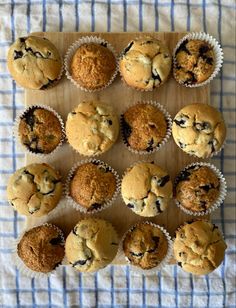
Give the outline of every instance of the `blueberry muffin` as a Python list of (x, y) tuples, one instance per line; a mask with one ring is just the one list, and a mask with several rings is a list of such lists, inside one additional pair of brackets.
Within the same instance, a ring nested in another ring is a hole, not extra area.
[(132, 228), (127, 232), (123, 241), (123, 250), (126, 257), (130, 262), (131, 264), (141, 268), (145, 270), (154, 268), (160, 264), (167, 255), (168, 247), (168, 241), (165, 235), (158, 227), (144, 222)]
[(225, 251), (227, 246), (217, 226), (209, 222), (199, 220), (185, 225), (179, 228), (176, 232), (176, 236), (174, 240), (173, 248), (175, 257), (178, 263), (184, 271), (197, 275), (204, 275), (208, 274), (216, 269), (220, 265), (224, 258)]
[(205, 41), (201, 40), (193, 40), (185, 39), (176, 51), (175, 54), (175, 58), (174, 75), (177, 81), (181, 84), (190, 85), (199, 84), (203, 82), (209, 78), (212, 74), (214, 70), (215, 66), (215, 57), (214, 53), (213, 48), (210, 44)]
[(151, 152), (157, 148), (166, 136), (167, 130), (167, 122), (163, 113), (156, 107), (151, 104), (138, 103), (127, 110), (122, 116), (121, 120), (122, 126), (123, 136), (125, 143), (133, 149), (138, 151), (142, 151)]
[(31, 229), (25, 233), (20, 241), (17, 246), (17, 253), (19, 257), (24, 263), (28, 268), (36, 272), (48, 273), (54, 270), (62, 261), (64, 257), (64, 244), (63, 233), (56, 227), (52, 225), (47, 225), (45, 224)]
[(63, 138), (63, 136), (61, 124), (57, 116), (53, 112), (48, 110), (41, 107), (32, 107), (25, 112), (20, 118), (18, 129), (18, 135), (21, 142), (30, 152), (37, 154), (39, 153), (44, 154), (48, 154), (52, 152), (59, 144)]
[(182, 171), (180, 173), (177, 177), (175, 185), (175, 196), (177, 201), (185, 208), (193, 212), (202, 212), (207, 210), (212, 207), (219, 197), (220, 193), (220, 181), (216, 174), (210, 167), (206, 166), (194, 165), (195, 166), (190, 166)]
[(166, 171), (161, 168), (155, 164), (146, 162), (141, 162), (143, 163), (138, 163), (132, 167), (128, 168), (122, 180), (121, 190), (122, 197), (126, 205), (133, 211), (140, 216), (151, 217), (155, 216), (163, 212), (167, 207), (169, 202), (172, 197), (172, 183), (169, 176)]
[(109, 167), (105, 164), (101, 162), (89, 162), (81, 165), (77, 168), (70, 182), (70, 195), (76, 203), (80, 205), (88, 211), (101, 208), (106, 203), (111, 200), (115, 192), (117, 183), (115, 176), (111, 171)]
[(172, 129), (172, 133), (175, 143), (185, 152), (189, 154), (194, 155), (200, 158), (207, 158), (211, 156), (220, 150), (224, 142), (226, 135), (226, 127), (223, 119), (221, 114), (218, 110), (213, 107), (206, 104), (196, 103), (194, 104), (188, 105), (181, 109), (177, 114), (174, 119)]
[(91, 218), (86, 218), (88, 219), (81, 220), (74, 228), (67, 237), (65, 245), (65, 250), (66, 256), (68, 260), (72, 267), (81, 272), (94, 272), (105, 267), (112, 262), (116, 255), (118, 250), (118, 238), (115, 230), (110, 222), (101, 219)]
[(82, 87), (89, 90), (96, 90), (101, 88), (107, 85), (112, 78), (116, 71), (116, 59), (114, 55), (107, 46), (107, 43), (96, 44), (98, 43), (85, 43), (80, 46), (76, 51), (73, 56), (70, 66), (70, 71), (73, 79)]
[(16, 171), (10, 178), (7, 187), (7, 197), (9, 202), (15, 210), (17, 210), (20, 214), (33, 217), (39, 217), (47, 214), (56, 207), (61, 197), (62, 193), (62, 186), (61, 177), (59, 173), (50, 166), (46, 164), (42, 163), (34, 163), (36, 164), (31, 164)]
[(120, 71), (122, 77), (126, 83), (128, 85), (137, 89), (142, 90), (152, 90), (157, 87), (163, 84), (167, 79), (169, 75), (171, 68), (171, 64), (172, 60), (168, 49), (164, 42), (153, 38), (148, 38), (144, 39), (139, 39), (131, 41), (124, 51), (119, 63)]
[(9, 71), (15, 81), (21, 86), (25, 88), (32, 89), (45, 89), (52, 86), (58, 82), (61, 72), (63, 65), (61, 57), (58, 51), (54, 45), (47, 39), (40, 37), (30, 36), (28, 37), (22, 37), (17, 39), (10, 47), (7, 58), (7, 63)]
[(110, 149), (112, 145), (116, 142), (119, 132), (119, 123), (118, 119), (111, 106), (105, 104), (97, 101), (87, 101), (79, 104), (73, 111), (68, 114), (66, 125), (66, 133), (69, 144), (77, 151), (82, 155), (91, 156), (101, 154), (105, 152)]

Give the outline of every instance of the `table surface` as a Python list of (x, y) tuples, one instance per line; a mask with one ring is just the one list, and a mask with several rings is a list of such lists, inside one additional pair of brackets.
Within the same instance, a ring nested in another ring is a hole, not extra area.
[[(1, 17), (0, 32), (0, 166), (0, 259), (2, 265), (0, 269), (0, 307), (149, 307), (235, 307), (235, 225), (235, 111), (235, 13), (236, 9), (234, 1), (160, 1), (54, 1), (50, 0), (38, 1), (1, 1), (0, 6)], [(223, 114), (228, 126), (227, 144), (224, 150), (218, 156), (211, 160), (225, 175), (228, 186), (228, 194), (223, 206), (213, 214), (213, 222), (219, 225), (223, 232), (228, 246), (224, 263), (216, 271), (207, 276), (195, 277), (184, 272), (176, 266), (172, 266), (168, 269), (146, 277), (135, 273), (126, 266), (110, 266), (102, 272), (92, 275), (83, 275), (63, 267), (56, 275), (46, 279), (30, 279), (19, 273), (11, 262), (10, 242), (23, 230), (25, 223), (24, 218), (13, 212), (7, 203), (5, 192), (8, 178), (12, 172), (24, 165), (24, 156), (15, 145), (11, 134), (14, 117), (24, 109), (24, 91), (12, 81), (6, 66), (6, 55), (8, 47), (16, 37), (39, 31), (87, 32), (92, 31), (103, 32), (136, 31), (203, 31), (208, 32), (221, 42), (224, 53), (224, 67), (211, 84), (211, 104), (218, 108)]]

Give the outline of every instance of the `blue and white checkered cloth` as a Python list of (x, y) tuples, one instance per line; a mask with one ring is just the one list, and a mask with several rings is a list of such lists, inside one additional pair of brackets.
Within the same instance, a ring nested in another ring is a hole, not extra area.
[[(77, 0), (58, 1), (48, 0), (0, 0), (0, 254), (0, 307), (159, 307), (205, 307), (236, 307), (235, 288), (236, 274), (235, 219), (235, 116), (236, 112), (235, 97), (235, 14), (236, 10), (235, 1), (231, 0), (204, 0), (168, 1), (156, 0), (152, 1), (120, 0), (81, 1)], [(209, 275), (201, 277), (195, 277), (185, 273), (176, 266), (171, 266), (156, 275), (146, 276), (138, 275), (130, 271), (126, 266), (120, 267), (110, 266), (101, 273), (90, 275), (77, 274), (73, 270), (63, 268), (57, 275), (44, 280), (29, 279), (20, 274), (15, 267), (9, 265), (11, 255), (7, 245), (10, 240), (17, 237), (18, 233), (23, 229), (24, 219), (12, 211), (6, 200), (6, 185), (9, 175), (24, 164), (24, 155), (18, 151), (12, 138), (12, 127), (14, 118), (23, 108), (24, 98), (22, 89), (17, 87), (10, 77), (6, 67), (6, 55), (8, 47), (17, 37), (36, 31), (199, 31), (204, 31), (211, 34), (221, 42), (225, 56), (223, 69), (211, 84), (211, 103), (223, 113), (228, 126), (228, 135), (226, 148), (213, 161), (222, 171), (226, 177), (228, 185), (228, 194), (224, 204), (213, 216), (213, 221), (222, 227), (228, 247), (224, 263), (216, 271)]]

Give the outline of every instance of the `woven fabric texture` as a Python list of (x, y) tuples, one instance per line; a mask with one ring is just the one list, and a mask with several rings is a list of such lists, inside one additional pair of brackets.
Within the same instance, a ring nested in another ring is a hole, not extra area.
[[(113, 0), (88, 1), (18, 0), (0, 0), (0, 254), (0, 307), (159, 307), (205, 307), (235, 307), (236, 253), (235, 243), (236, 239), (235, 230), (236, 217), (235, 212), (235, 109), (235, 18), (236, 6), (233, 0), (158, 1)], [(222, 170), (228, 183), (228, 193), (224, 205), (213, 214), (213, 222), (220, 226), (224, 234), (228, 247), (223, 264), (214, 272), (208, 276), (197, 277), (187, 274), (176, 266), (171, 266), (155, 275), (147, 276), (138, 275), (126, 266), (120, 267), (110, 266), (100, 273), (89, 275), (76, 274), (72, 269), (63, 268), (54, 276), (47, 279), (31, 279), (21, 275), (11, 263), (11, 252), (8, 244), (20, 233), (24, 226), (24, 218), (13, 212), (6, 200), (6, 186), (9, 175), (24, 164), (24, 156), (17, 148), (12, 137), (13, 121), (24, 105), (24, 91), (13, 82), (6, 68), (6, 56), (9, 45), (19, 36), (36, 31), (105, 31), (113, 32), (120, 31), (204, 31), (209, 33), (221, 42), (224, 53), (224, 67), (211, 84), (211, 104), (218, 108), (223, 114), (228, 126), (227, 143), (224, 150), (211, 161)]]

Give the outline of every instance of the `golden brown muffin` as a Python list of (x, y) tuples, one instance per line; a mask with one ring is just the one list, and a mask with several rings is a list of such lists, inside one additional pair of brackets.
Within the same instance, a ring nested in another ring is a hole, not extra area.
[(179, 228), (176, 232), (176, 237), (173, 245), (174, 255), (178, 263), (183, 269), (184, 271), (189, 272), (196, 275), (204, 275), (208, 274), (216, 269), (220, 265), (224, 258), (225, 250), (227, 246), (217, 226), (209, 222), (199, 220), (185, 225)]
[(71, 64), (71, 70), (72, 78), (81, 86), (89, 90), (93, 90), (101, 88), (107, 85), (111, 79), (116, 70), (116, 59), (114, 55), (104, 44), (90, 43), (85, 43), (80, 46), (76, 51), (72, 59)]
[(159, 228), (149, 224), (145, 223), (140, 223), (140, 224), (132, 228), (127, 233), (124, 239), (123, 244), (123, 250), (126, 257), (127, 257), (131, 264), (139, 267), (143, 269), (151, 269), (159, 265), (165, 257), (167, 253), (168, 247), (168, 241), (165, 235)]
[(201, 103), (194, 103), (196, 104), (191, 104), (184, 107), (177, 113), (174, 119), (172, 129), (172, 133), (175, 143), (185, 152), (189, 154), (194, 155), (200, 158), (207, 158), (211, 156), (220, 150), (224, 142), (226, 135), (226, 126), (223, 118), (221, 113), (215, 108), (209, 105)]
[(64, 257), (64, 244), (62, 234), (57, 227), (50, 225), (42, 225), (31, 229), (24, 234), (17, 247), (17, 251), (18, 255), (27, 267), (34, 271), (38, 272), (47, 273), (53, 271), (62, 261)]
[(115, 176), (109, 169), (106, 165), (98, 162), (90, 162), (79, 166), (76, 171), (70, 183), (70, 194), (73, 200), (89, 211), (91, 210), (98, 209), (108, 201), (112, 199), (116, 189), (116, 180)]
[(220, 181), (215, 172), (211, 168), (204, 166), (195, 165), (188, 168), (180, 172), (180, 173), (177, 177), (177, 181), (175, 191), (176, 199), (182, 206), (191, 211), (196, 212), (206, 211), (207, 210), (214, 205), (219, 196), (220, 185)]
[(9, 202), (15, 210), (17, 210), (20, 214), (33, 217), (39, 217), (47, 214), (56, 207), (61, 197), (62, 193), (62, 188), (61, 175), (49, 165), (45, 164), (35, 163), (36, 164), (31, 164), (16, 171), (10, 178), (7, 187), (7, 197)]
[(105, 267), (112, 262), (116, 255), (118, 250), (118, 243), (119, 245), (117, 234), (111, 223), (107, 221), (101, 219), (93, 218), (88, 218), (78, 222), (78, 223), (70, 233), (66, 240), (65, 246), (65, 250), (66, 256), (70, 264), (77, 270), (81, 272), (94, 272)]
[(174, 69), (174, 74), (176, 79), (179, 83), (188, 85), (201, 83), (209, 78), (213, 72), (215, 67), (215, 57), (214, 53), (213, 48), (210, 44), (205, 41), (199, 40), (187, 40), (182, 43), (176, 51), (175, 56), (175, 61), (176, 61)]
[(27, 147), (29, 151), (38, 154), (38, 153), (47, 154), (53, 151), (58, 145), (62, 139), (62, 128), (59, 120), (56, 115), (52, 112), (46, 109), (39, 107), (32, 107), (26, 112), (22, 115), (20, 120), (18, 129), (18, 133), (21, 143)]
[(170, 177), (167, 172), (158, 166), (152, 163), (146, 162), (139, 162), (132, 167), (128, 168), (122, 180), (121, 189), (122, 198), (127, 206), (138, 215), (148, 217), (152, 217), (157, 215), (163, 212), (168, 206), (169, 201), (172, 197), (172, 183)]
[(169, 75), (171, 68), (172, 61), (171, 60), (171, 56), (165, 42), (149, 37), (145, 39), (139, 39), (131, 41), (125, 50), (119, 64), (120, 68), (120, 72), (126, 84), (137, 89), (144, 90), (152, 90), (157, 87), (163, 84), (167, 79)]
[(10, 47), (8, 52), (7, 61), (8, 68), (12, 76), (16, 82), (20, 85), (25, 88), (32, 89), (45, 89), (54, 85), (58, 82), (63, 65), (61, 57), (57, 49), (48, 39), (40, 37), (32, 36), (27, 37), (22, 37), (17, 39)]
[(150, 104), (138, 103), (127, 110), (122, 117), (122, 124), (123, 136), (127, 144), (132, 148), (136, 150), (140, 150), (149, 152), (152, 151), (160, 145), (166, 135), (167, 129), (167, 122), (163, 113), (156, 107)]

